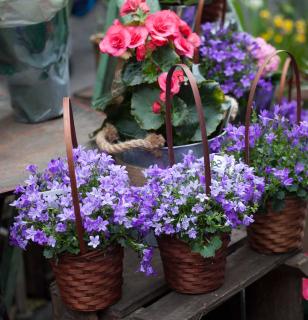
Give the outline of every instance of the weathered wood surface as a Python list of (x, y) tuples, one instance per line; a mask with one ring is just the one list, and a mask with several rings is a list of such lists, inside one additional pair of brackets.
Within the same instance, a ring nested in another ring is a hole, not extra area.
[(302, 279), (301, 275), (290, 268), (285, 266), (281, 266), (247, 288), (246, 292), (247, 314), (247, 320), (303, 320), (304, 318), (302, 300)]
[[(231, 297), (261, 278), (269, 272), (285, 262), (288, 258), (292, 257), (295, 253), (269, 256), (258, 254), (245, 245), (229, 256), (228, 258), (225, 284), (219, 289), (211, 293), (202, 295), (187, 295), (179, 294), (175, 292), (171, 292), (160, 299), (156, 302), (149, 306), (138, 310), (126, 319), (133, 320), (192, 320), (199, 319)], [(293, 320), (296, 318), (290, 318), (287, 320)]]
[[(157, 275), (153, 277), (147, 277), (137, 271), (139, 262), (137, 256), (134, 252), (126, 250), (124, 262), (124, 279), (122, 299), (117, 303), (99, 314), (99, 320), (122, 319), (136, 310), (156, 300), (170, 292), (170, 290), (165, 284), (161, 262), (158, 250), (155, 250), (153, 265)], [(51, 290), (53, 301), (54, 319), (68, 320), (73, 319), (74, 315), (78, 319), (91, 320), (86, 317), (91, 317), (93, 318), (96, 314), (86, 315), (71, 311), (64, 306), (59, 295), (58, 291), (54, 285), (52, 285)], [(246, 236), (246, 232), (241, 230), (235, 230), (231, 237), (231, 242), (229, 247), (229, 251), (232, 252), (245, 241)]]
[(285, 265), (293, 269), (294, 269), (298, 270), (300, 275), (303, 277), (308, 277), (308, 256), (302, 253), (300, 253), (295, 256), (291, 258), (286, 261)]
[[(63, 140), (64, 133), (63, 130), (63, 119), (60, 118), (37, 124), (25, 124), (16, 122), (13, 116), (13, 112), (10, 108), (9, 103), (5, 104), (2, 102), (0, 105), (0, 158), (0, 194), (12, 191), (16, 185), (22, 183), (26, 177), (25, 167), (32, 163), (36, 164), (42, 169), (50, 159), (65, 154), (65, 146)], [(89, 143), (88, 134), (101, 126), (103, 119), (103, 114), (95, 112), (78, 100), (73, 99), (73, 108), (78, 141), (82, 145)]]

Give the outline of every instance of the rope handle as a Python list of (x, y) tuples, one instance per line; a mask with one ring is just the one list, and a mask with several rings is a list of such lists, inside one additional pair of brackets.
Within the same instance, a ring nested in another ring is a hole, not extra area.
[(172, 77), (175, 70), (179, 67), (182, 69), (188, 78), (193, 94), (198, 115), (202, 137), (204, 158), (205, 177), (206, 187), (206, 194), (210, 196), (211, 176), (209, 149), (205, 121), (203, 109), (200, 94), (195, 78), (190, 70), (186, 65), (182, 64), (175, 64), (169, 71), (167, 76), (166, 85), (166, 131), (168, 150), (169, 163), (171, 167), (175, 162), (174, 150), (173, 145), (173, 136), (171, 115), (172, 101), (171, 89)]
[[(194, 32), (198, 34), (200, 37), (201, 33), (201, 27), (202, 17), (204, 9), (205, 4), (205, 0), (199, 0), (196, 13), (195, 18)], [(222, 12), (221, 16), (220, 27), (222, 29), (224, 25), (227, 8), (227, 0), (223, 0)], [(199, 50), (200, 49), (196, 48), (194, 54), (193, 62), (198, 65), (200, 57)]]
[[(277, 99), (278, 104), (281, 104), (284, 93), (287, 80), (288, 72), (292, 62), (290, 57), (288, 57), (285, 62), (282, 69), (281, 78), (279, 86), (278, 94)], [(291, 74), (291, 76), (289, 80), (288, 81), (288, 102), (290, 102), (292, 97), (293, 81), (293, 74)]]
[(295, 57), (289, 52), (285, 50), (276, 50), (273, 54), (269, 55), (259, 69), (252, 83), (250, 91), (246, 109), (245, 126), (245, 160), (246, 164), (250, 164), (250, 157), (249, 134), (249, 130), (252, 110), (253, 102), (255, 95), (257, 86), (260, 79), (265, 69), (265, 68), (272, 58), (278, 54), (285, 53), (289, 56), (296, 82), (297, 98), (297, 123), (300, 124), (301, 114), (301, 85), (300, 80), (299, 69)]
[(69, 97), (63, 97), (63, 109), (64, 131), (64, 137), (66, 148), (67, 159), (69, 172), (70, 181), (72, 198), (73, 202), (74, 212), (76, 223), (76, 228), (79, 245), (80, 253), (83, 254), (86, 252), (86, 246), (83, 238), (84, 234), (84, 231), (81, 218), (79, 201), (76, 178), (75, 169), (73, 158), (73, 148), (76, 148), (78, 146), (73, 116), (71, 104)]

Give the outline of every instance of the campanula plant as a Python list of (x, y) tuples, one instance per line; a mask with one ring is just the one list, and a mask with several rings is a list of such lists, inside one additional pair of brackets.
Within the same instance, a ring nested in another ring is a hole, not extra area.
[[(293, 101), (292, 103), (284, 102), (280, 105), (276, 105), (272, 111), (261, 111), (260, 115), (254, 115), (251, 127), (249, 128), (250, 146), (250, 163), (258, 175), (265, 178), (266, 183), (264, 201), (268, 201), (272, 202), (273, 209), (279, 211), (283, 209), (284, 205), (284, 199), (288, 196), (295, 196), (302, 199), (308, 199), (308, 161), (307, 157), (308, 145), (308, 122), (305, 120), (296, 125), (295, 109), (296, 105)], [(217, 138), (210, 144), (213, 151), (217, 152), (221, 150), (231, 153), (238, 159), (243, 158), (245, 144), (244, 140), (245, 130), (244, 126), (234, 126), (230, 124), (226, 129), (226, 134), (222, 137)], [(306, 117), (306, 112), (302, 114)]]
[[(130, 246), (142, 255), (144, 252), (146, 261), (148, 251), (138, 236), (132, 234), (133, 223), (132, 212), (134, 205), (134, 196), (131, 192), (127, 173), (124, 167), (115, 164), (111, 156), (99, 152), (95, 150), (87, 150), (82, 147), (74, 149), (74, 161), (79, 197), (80, 208), (84, 231), (84, 239), (88, 250), (99, 249), (103, 250), (117, 243)], [(71, 254), (75, 255), (79, 253), (79, 245), (77, 237), (75, 219), (67, 160), (63, 158), (59, 158), (50, 161), (47, 167), (43, 172), (39, 172), (36, 166), (31, 165), (27, 168), (30, 174), (24, 185), (16, 187), (16, 193), (20, 197), (11, 204), (17, 208), (18, 212), (10, 232), (11, 243), (25, 250), (30, 242), (44, 247), (44, 254), (46, 258), (56, 258), (62, 254)]]

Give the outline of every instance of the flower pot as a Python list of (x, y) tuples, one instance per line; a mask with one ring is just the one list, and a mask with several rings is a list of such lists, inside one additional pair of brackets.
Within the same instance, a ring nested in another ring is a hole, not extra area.
[(61, 296), (65, 304), (74, 310), (81, 311), (95, 311), (103, 309), (113, 304), (119, 300), (121, 296), (123, 260), (123, 250), (121, 246), (117, 245), (118, 246), (110, 247), (103, 251), (101, 250), (90, 251), (82, 255), (64, 255), (60, 257), (59, 261), (52, 260), (51, 264)]
[(307, 202), (295, 197), (290, 197), (285, 200), (285, 208), (280, 212), (274, 212), (270, 203), (268, 206), (268, 213), (263, 215), (255, 215), (255, 222), (247, 228), (248, 240), (251, 247), (258, 252), (266, 254), (279, 253), (285, 253), (296, 250), (301, 249), (304, 235), (305, 218), (307, 210)]
[(189, 294), (198, 294), (210, 292), (215, 290), (223, 284), (225, 276), (225, 268), (226, 264), (227, 248), (230, 240), (229, 235), (224, 234), (221, 238), (223, 243), (221, 248), (216, 253), (214, 257), (210, 258), (204, 258), (198, 253), (192, 252), (188, 244), (172, 236), (162, 236), (157, 239), (164, 270), (165, 278), (168, 285), (177, 292)]

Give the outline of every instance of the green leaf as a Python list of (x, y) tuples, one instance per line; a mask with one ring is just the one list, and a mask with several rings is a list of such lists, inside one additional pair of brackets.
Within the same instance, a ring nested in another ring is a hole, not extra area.
[(46, 259), (50, 259), (53, 258), (54, 254), (53, 250), (48, 248), (44, 248), (43, 253), (43, 254)]
[(307, 193), (304, 189), (300, 189), (298, 193), (297, 194), (298, 196), (302, 198), (306, 198), (307, 197)]
[(175, 127), (177, 127), (185, 123), (186, 120), (189, 114), (189, 112), (187, 106), (183, 100), (178, 97), (174, 97), (173, 101), (172, 110), (172, 125)]
[(135, 138), (139, 138), (143, 139), (146, 136), (147, 132), (139, 127), (137, 123), (132, 117), (128, 118), (122, 118), (122, 117), (114, 123), (120, 135), (126, 138), (135, 139)]
[(152, 112), (152, 106), (155, 101), (158, 100), (159, 96), (160, 90), (156, 88), (144, 87), (144, 86), (139, 88), (134, 92), (132, 96), (131, 107), (131, 113), (134, 117), (141, 129), (148, 130), (156, 130), (160, 128), (164, 123), (164, 118), (162, 114), (156, 114)]
[(127, 86), (132, 86), (141, 84), (144, 82), (142, 68), (142, 63), (138, 62), (128, 62), (124, 67), (122, 73), (122, 82)]
[(142, 68), (144, 81), (148, 82), (150, 84), (156, 82), (158, 78), (158, 70), (156, 65), (149, 60), (146, 60), (143, 64)]
[(180, 62), (180, 58), (176, 53), (174, 49), (173, 49), (169, 46), (163, 46), (154, 51), (152, 57), (153, 61), (162, 71), (167, 72), (168, 72), (171, 67), (176, 64)]
[(285, 199), (285, 192), (281, 191), (279, 191), (276, 196), (277, 198), (277, 199), (281, 200)]
[(214, 257), (217, 250), (221, 247), (222, 243), (221, 238), (220, 240), (219, 236), (214, 236), (206, 245), (198, 243), (193, 244), (192, 249), (193, 253), (194, 252), (200, 253), (203, 257), (207, 258)]
[(274, 199), (272, 202), (272, 205), (273, 211), (278, 212), (282, 211), (284, 209), (285, 205), (285, 201), (283, 200)]
[[(222, 122), (224, 118), (226, 111), (230, 106), (231, 102), (226, 100), (225, 96), (217, 82), (209, 80), (199, 83), (199, 89), (201, 97), (206, 123), (206, 127), (208, 136), (215, 132), (217, 128)], [(182, 86), (181, 91), (179, 96), (185, 101), (188, 107), (189, 115), (187, 123), (193, 126), (194, 130), (190, 132), (187, 142), (196, 142), (201, 141), (201, 132), (199, 126), (199, 122), (195, 106), (195, 103), (190, 86), (189, 85), (185, 86)]]

